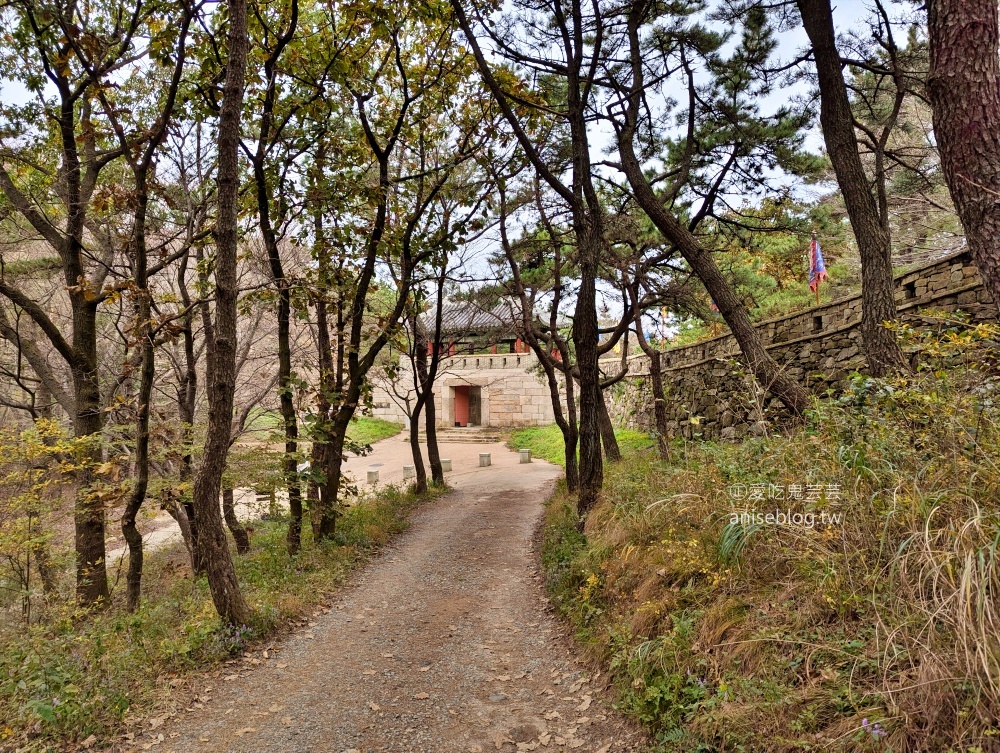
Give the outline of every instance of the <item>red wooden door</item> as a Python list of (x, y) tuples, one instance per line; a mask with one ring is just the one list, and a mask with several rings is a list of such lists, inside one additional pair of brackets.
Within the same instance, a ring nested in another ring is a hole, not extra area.
[(469, 386), (459, 386), (454, 388), (454, 420), (456, 426), (467, 426), (469, 422)]

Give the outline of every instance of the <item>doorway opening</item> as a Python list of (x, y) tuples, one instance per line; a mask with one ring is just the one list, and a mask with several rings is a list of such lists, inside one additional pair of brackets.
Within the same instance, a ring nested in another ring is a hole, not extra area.
[(463, 385), (454, 387), (454, 402), (453, 407), (454, 427), (479, 426), (482, 422), (482, 404), (481, 387)]

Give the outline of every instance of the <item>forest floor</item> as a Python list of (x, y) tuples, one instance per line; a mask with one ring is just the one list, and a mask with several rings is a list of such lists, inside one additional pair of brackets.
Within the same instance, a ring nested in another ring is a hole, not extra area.
[(545, 596), (533, 547), (534, 535), (560, 469), (542, 461), (520, 466), (517, 454), (493, 447), (493, 466), (449, 477), (454, 490), (415, 512), (410, 527), (311, 620), (283, 642), (228, 666), (185, 707), (151, 722), (149, 731), (133, 738), (124, 750), (190, 751), (368, 753), (377, 751), (435, 753), (531, 750), (600, 753), (646, 750), (645, 738), (612, 710), (605, 678), (582, 665)]

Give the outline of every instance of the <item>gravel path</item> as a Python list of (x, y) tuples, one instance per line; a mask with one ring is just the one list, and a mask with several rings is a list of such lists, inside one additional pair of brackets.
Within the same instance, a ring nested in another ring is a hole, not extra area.
[(646, 750), (641, 737), (610, 709), (599, 678), (591, 678), (572, 654), (558, 621), (551, 615), (536, 570), (530, 540), (559, 470), (537, 461), (529, 465), (501, 464), (464, 477), (459, 488), (416, 512), (411, 528), (358, 576), (353, 586), (338, 593), (330, 607), (277, 648), (221, 678), (191, 708), (136, 741), (140, 749), (152, 742), (156, 751), (270, 753), (373, 753), (377, 751), (435, 753), (531, 750), (600, 753)]

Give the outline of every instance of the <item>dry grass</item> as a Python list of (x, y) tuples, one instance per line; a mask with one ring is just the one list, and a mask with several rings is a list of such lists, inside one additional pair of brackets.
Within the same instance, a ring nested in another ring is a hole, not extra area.
[[(929, 367), (909, 377), (878, 381), (859, 378), (848, 395), (818, 404), (805, 427), (795, 433), (748, 440), (739, 445), (680, 443), (668, 464), (643, 451), (608, 469), (603, 501), (588, 521), (585, 541), (566, 532), (565, 494), (550, 507), (545, 564), (558, 603), (575, 621), (582, 637), (608, 660), (620, 682), (622, 706), (654, 727), (664, 751), (995, 750), (1000, 712), (1000, 521), (996, 507), (1000, 488), (1000, 408), (992, 397), (1000, 388), (995, 361), (998, 328), (956, 325), (926, 338), (907, 333)], [(744, 507), (841, 516), (839, 522), (810, 527), (733, 522), (730, 514)], [(731, 491), (737, 484), (801, 485), (823, 485), (827, 491), (813, 500), (735, 500)]]

